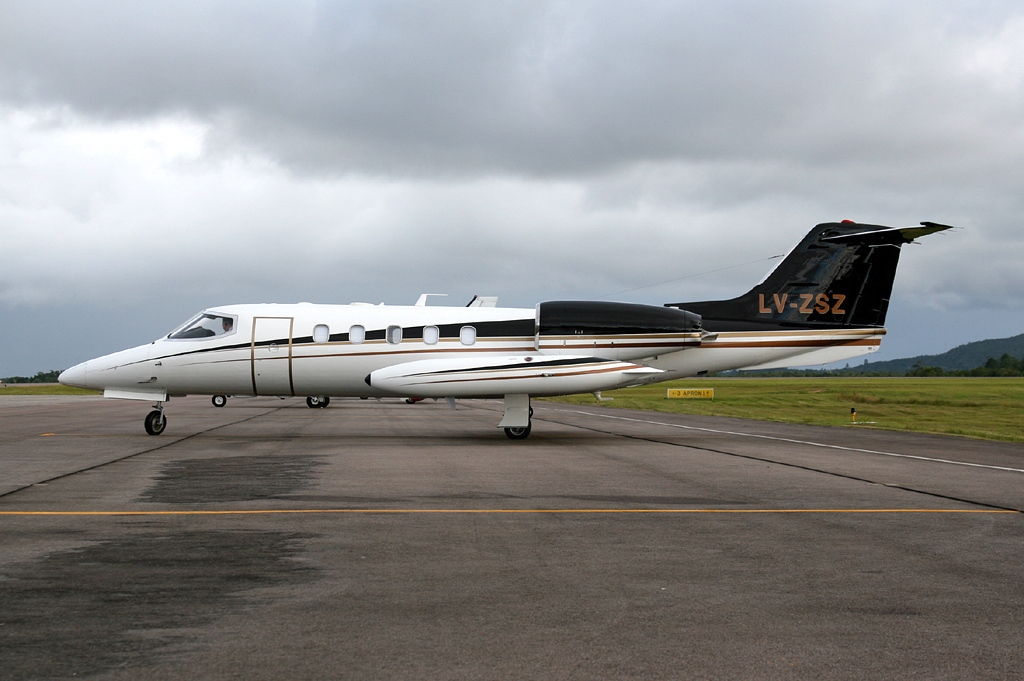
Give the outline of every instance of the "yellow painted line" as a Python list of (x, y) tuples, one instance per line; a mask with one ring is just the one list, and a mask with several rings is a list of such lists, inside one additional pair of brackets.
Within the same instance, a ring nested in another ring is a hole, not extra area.
[(920, 508), (908, 509), (703, 509), (282, 509), (188, 510), (146, 511), (142, 510), (106, 511), (0, 511), (0, 516), (187, 516), (210, 515), (274, 515), (297, 514), (1021, 514), (1021, 511), (1001, 509), (933, 509)]
[(39, 437), (64, 437), (87, 438), (95, 437), (118, 438), (133, 438), (138, 439), (138, 433), (127, 433), (123, 432), (119, 433), (109, 432), (111, 433), (44, 433), (39, 435)]

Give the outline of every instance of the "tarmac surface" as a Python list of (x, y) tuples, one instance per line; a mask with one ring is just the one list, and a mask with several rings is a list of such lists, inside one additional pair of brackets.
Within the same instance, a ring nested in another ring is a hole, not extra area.
[(1020, 679), (1024, 663), (1024, 453), (1021, 445), (838, 427), (824, 428), (535, 402), (534, 433), (526, 441), (510, 442), (497, 427), (501, 402), (461, 401), (453, 412), (442, 402), (334, 400), (328, 409), (307, 409), (302, 399), (240, 398), (217, 410), (205, 396), (171, 400), (166, 433), (148, 437), (141, 424), (149, 404), (85, 398), (39, 399), (0, 397), (0, 679), (480, 679), (692, 678), (697, 679)]

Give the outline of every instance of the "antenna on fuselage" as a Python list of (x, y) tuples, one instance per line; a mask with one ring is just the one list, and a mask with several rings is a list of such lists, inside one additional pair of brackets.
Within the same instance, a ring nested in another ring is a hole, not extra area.
[(474, 295), (473, 299), (465, 307), (496, 307), (498, 298), (497, 296), (484, 296)]
[(421, 307), (426, 305), (428, 297), (433, 296), (445, 297), (449, 294), (429, 293), (425, 293), (420, 295), (420, 296), (415, 304), (415, 306)]

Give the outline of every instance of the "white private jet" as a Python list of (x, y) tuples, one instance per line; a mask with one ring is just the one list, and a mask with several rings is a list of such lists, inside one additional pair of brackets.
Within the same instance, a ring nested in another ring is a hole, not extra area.
[(951, 227), (934, 223), (898, 228), (847, 222), (819, 224), (751, 291), (734, 299), (653, 306), (618, 302), (568, 301), (541, 302), (534, 308), (499, 308), (493, 299), (476, 299), (467, 307), (425, 306), (427, 293), (414, 306), (290, 304), (232, 305), (207, 309), (158, 341), (80, 363), (59, 375), (61, 384), (101, 390), (106, 397), (156, 402), (144, 421), (147, 433), (158, 436), (167, 425), (163, 404), (170, 398), (190, 394), (211, 394), (215, 405), (223, 406), (227, 395), (306, 396), (309, 407), (326, 407), (331, 397), (445, 398), (453, 407), (455, 398), (504, 398), (504, 413), (499, 425), (510, 439), (525, 439), (531, 432), (530, 397), (593, 392), (737, 369), (760, 369), (827, 364), (876, 351), (886, 330), (883, 326), (902, 244)]

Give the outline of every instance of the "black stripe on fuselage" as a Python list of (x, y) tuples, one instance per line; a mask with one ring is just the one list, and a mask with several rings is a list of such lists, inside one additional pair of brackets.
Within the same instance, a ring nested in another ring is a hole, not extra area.
[[(417, 340), (423, 338), (423, 329), (427, 326), (437, 326), (440, 339), (450, 339), (459, 338), (464, 327), (472, 327), (476, 329), (477, 338), (486, 338), (535, 336), (535, 322), (533, 318), (525, 319), (494, 321), (468, 321), (456, 323), (402, 327), (402, 335), (404, 340)], [(386, 329), (367, 329), (365, 333), (365, 340), (385, 340)], [(330, 342), (349, 342), (349, 332), (330, 334)], [(312, 342), (312, 336), (297, 338), (296, 342)]]

